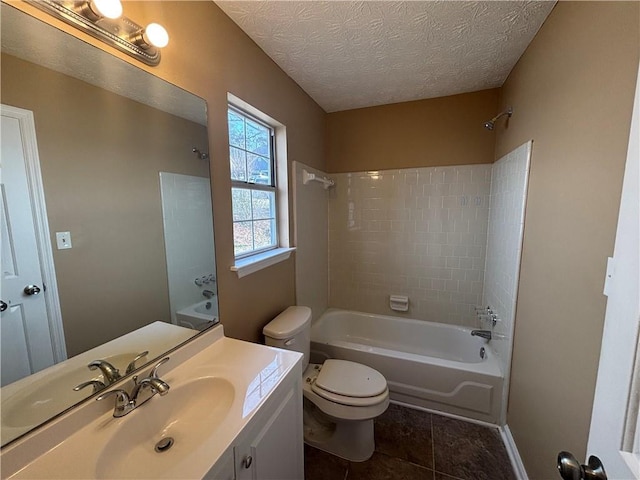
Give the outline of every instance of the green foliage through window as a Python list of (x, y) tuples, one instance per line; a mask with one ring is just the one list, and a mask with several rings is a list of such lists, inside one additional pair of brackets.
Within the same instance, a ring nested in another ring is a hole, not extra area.
[(276, 188), (273, 155), (273, 129), (239, 111), (229, 108), (228, 113), (230, 171), (231, 171), (234, 244), (235, 257), (242, 257), (252, 253), (266, 250), (277, 247), (276, 201)]

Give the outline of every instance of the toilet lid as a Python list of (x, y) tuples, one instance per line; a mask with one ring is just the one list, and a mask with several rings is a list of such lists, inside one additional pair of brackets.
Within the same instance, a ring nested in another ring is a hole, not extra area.
[(315, 381), (315, 386), (321, 389), (331, 393), (347, 397), (364, 398), (377, 396), (384, 393), (387, 389), (387, 382), (383, 375), (377, 371), (367, 366), (361, 364), (342, 360), (330, 359), (325, 361)]

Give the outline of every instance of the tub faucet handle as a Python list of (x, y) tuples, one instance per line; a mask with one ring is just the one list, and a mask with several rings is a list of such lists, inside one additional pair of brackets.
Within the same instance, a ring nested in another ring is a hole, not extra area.
[(490, 315), (494, 313), (490, 306), (482, 307), (484, 306), (475, 306), (474, 308), (476, 312), (477, 315), (487, 314)]
[(495, 313), (490, 313), (488, 314), (483, 314), (479, 315), (480, 320), (484, 321), (491, 322), (492, 327), (495, 327), (496, 325), (500, 320)]

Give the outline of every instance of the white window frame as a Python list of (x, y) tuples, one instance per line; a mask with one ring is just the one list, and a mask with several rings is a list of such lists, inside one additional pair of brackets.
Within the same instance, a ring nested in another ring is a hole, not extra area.
[[(257, 109), (233, 94), (227, 93), (228, 107), (271, 129), (273, 133), (272, 142), (272, 157), (276, 194), (276, 214), (277, 246), (271, 249), (244, 254), (234, 257), (234, 264), (229, 268), (240, 278), (267, 267), (288, 259), (295, 248), (290, 246), (289, 221), (288, 167), (287, 152), (287, 136), (286, 127), (281, 123)], [(246, 183), (239, 181), (240, 185), (245, 189)], [(236, 181), (232, 180), (232, 188), (235, 188)]]
[[(279, 197), (277, 175), (277, 167), (275, 145), (275, 128), (241, 109), (229, 103), (228, 110), (232, 111), (246, 120), (249, 120), (265, 128), (269, 131), (269, 158), (271, 172), (270, 179), (271, 184), (263, 184), (252, 182), (247, 179), (246, 181), (231, 179), (231, 188), (253, 191), (262, 191), (269, 192), (274, 194), (275, 209), (274, 214), (274, 232), (272, 233), (273, 243), (267, 247), (250, 250), (239, 254), (235, 254), (235, 239), (234, 242), (234, 255), (237, 260), (253, 256), (278, 248), (279, 244), (278, 226), (279, 224), (279, 214), (277, 206), (279, 202)], [(232, 220), (235, 228), (235, 223), (243, 222), (247, 220), (240, 221)], [(256, 222), (252, 213), (251, 222)], [(247, 154), (253, 153), (241, 148)], [(255, 240), (254, 233), (251, 240)], [(231, 144), (229, 141), (229, 146), (231, 149)]]

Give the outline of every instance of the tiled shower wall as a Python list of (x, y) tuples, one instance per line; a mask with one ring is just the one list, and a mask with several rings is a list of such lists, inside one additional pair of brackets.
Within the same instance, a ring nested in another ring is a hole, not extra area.
[[(480, 304), (482, 297), (490, 194), (491, 165), (454, 166), (337, 174), (331, 175), (337, 185), (329, 192), (329, 306), (381, 314), (407, 315), (412, 318), (463, 325), (477, 325), (473, 306)], [(389, 298), (392, 294), (409, 296), (409, 311), (405, 313), (393, 312), (389, 307)]]
[(208, 289), (216, 291), (215, 284), (199, 287), (193, 282), (197, 277), (216, 274), (210, 182), (209, 178), (163, 172), (160, 172), (160, 183), (169, 294), (172, 322), (176, 323), (175, 311), (205, 299), (201, 290)]
[(490, 202), (490, 213), (488, 233), (487, 254), (484, 281), (483, 305), (489, 305), (500, 320), (494, 328), (494, 335), (491, 343), (500, 359), (502, 370), (507, 376), (510, 365), (520, 264), (529, 168), (532, 142), (528, 142), (493, 163)]

